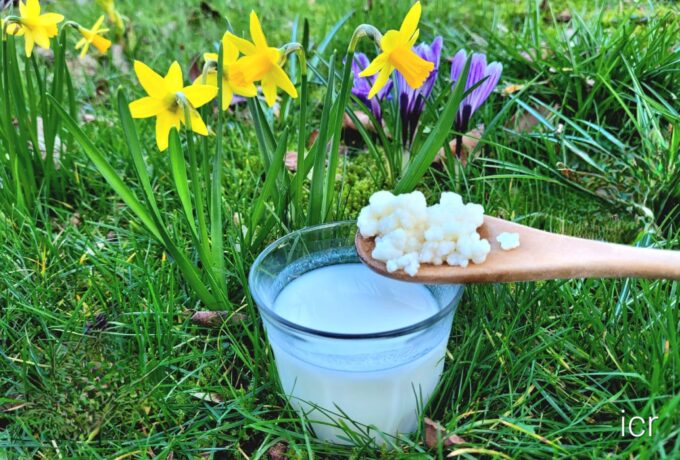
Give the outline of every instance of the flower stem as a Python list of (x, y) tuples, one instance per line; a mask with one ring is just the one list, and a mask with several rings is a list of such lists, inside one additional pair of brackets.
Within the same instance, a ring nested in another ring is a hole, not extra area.
[(369, 24), (360, 24), (355, 30), (350, 41), (348, 48), (348, 53), (353, 53), (360, 39), (364, 37), (369, 37), (373, 39), (375, 43), (379, 46), (382, 39), (382, 35), (380, 31), (375, 27)]

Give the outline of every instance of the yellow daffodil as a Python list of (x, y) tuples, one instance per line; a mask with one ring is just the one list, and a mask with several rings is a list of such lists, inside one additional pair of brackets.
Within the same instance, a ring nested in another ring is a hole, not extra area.
[(21, 33), (15, 30), (15, 35), (24, 35), (25, 45), (25, 52), (27, 57), (31, 56), (35, 44), (42, 48), (50, 49), (50, 39), (58, 34), (57, 24), (65, 19), (62, 14), (52, 13), (41, 14), (41, 8), (38, 0), (26, 0), (26, 2), (20, 1), (19, 8), (20, 15), (19, 24), (21, 28)]
[(0, 32), (4, 39), (5, 34), (19, 36), (23, 35), (23, 30), (19, 24), (15, 23), (10, 23), (8, 24), (6, 20), (2, 19), (0, 22), (0, 29), (3, 29)]
[(225, 34), (226, 38), (233, 43), (244, 56), (230, 67), (230, 80), (239, 87), (245, 87), (259, 80), (266, 102), (270, 107), (274, 105), (279, 87), (293, 98), (297, 98), (297, 90), (281, 66), (282, 54), (278, 48), (268, 46), (256, 13), (252, 11), (250, 15), (250, 33), (252, 42), (236, 36), (230, 33)]
[(381, 38), (380, 45), (382, 52), (358, 76), (365, 77), (378, 74), (368, 96), (370, 100), (389, 80), (391, 73), (396, 68), (412, 88), (417, 89), (423, 84), (434, 68), (434, 64), (418, 56), (412, 48), (419, 35), (418, 24), (421, 13), (421, 7), (420, 2), (416, 2), (405, 17), (399, 30), (390, 30)]
[(115, 7), (115, 0), (97, 0), (97, 2), (102, 8), (106, 13), (110, 22), (115, 25), (119, 32), (124, 31), (124, 25), (122, 17)]
[[(257, 95), (257, 89), (253, 83), (241, 86), (231, 78), (231, 67), (237, 62), (239, 54), (238, 48), (231, 42), (227, 38), (226, 33), (222, 40), (223, 52), (222, 91), (222, 95), (221, 106), (222, 110), (227, 110), (235, 94), (246, 97), (253, 97)], [(212, 69), (204, 75), (199, 76), (193, 83), (200, 83), (214, 86), (218, 86), (217, 78), (218, 70)], [(218, 53), (205, 53), (204, 56), (205, 61), (218, 61)]]
[(179, 130), (181, 124), (187, 124), (185, 117), (185, 104), (187, 104), (190, 116), (191, 129), (199, 135), (208, 135), (208, 129), (196, 109), (216, 98), (218, 88), (210, 85), (195, 84), (185, 87), (183, 81), (182, 70), (176, 61), (172, 63), (166, 76), (162, 77), (145, 64), (135, 60), (134, 67), (138, 80), (148, 96), (131, 102), (129, 106), (132, 118), (143, 118), (156, 117), (156, 137), (157, 145), (160, 151), (167, 150), (170, 132), (173, 127)]
[(106, 16), (102, 15), (92, 27), (91, 30), (78, 25), (78, 30), (83, 37), (76, 45), (75, 49), (81, 49), (80, 58), (83, 58), (86, 54), (90, 45), (94, 45), (101, 53), (105, 53), (111, 47), (111, 41), (102, 36), (105, 33), (109, 31), (106, 28), (102, 29), (101, 27)]

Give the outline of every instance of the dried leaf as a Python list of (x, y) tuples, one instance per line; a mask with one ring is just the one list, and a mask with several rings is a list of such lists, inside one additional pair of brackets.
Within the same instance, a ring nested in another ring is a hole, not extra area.
[(17, 394), (9, 394), (4, 397), (0, 397), (0, 413), (6, 413), (16, 411), (26, 406), (28, 403), (22, 400), (21, 395)]
[(310, 148), (314, 143), (318, 137), (319, 135), (319, 131), (318, 129), (314, 129), (310, 134), (307, 143), (307, 147)]
[(449, 434), (441, 424), (428, 418), (424, 418), (425, 438), (425, 443), (428, 448), (432, 449), (437, 447), (439, 440), (441, 440), (444, 447), (466, 443), (466, 441), (461, 437), (453, 433)]
[[(357, 110), (353, 113), (366, 131), (375, 132), (375, 129), (371, 120), (367, 114), (362, 111)], [(356, 126), (353, 120), (349, 116), (345, 111), (343, 118), (343, 129), (348, 129), (358, 131)]]
[[(38, 143), (38, 148), (41, 154), (41, 157), (44, 161), (47, 157), (47, 153), (43, 123), (43, 119), (41, 117), (37, 117), (36, 120), (37, 137)], [(53, 153), (53, 160), (54, 166), (58, 171), (61, 166), (60, 162), (61, 142), (60, 136), (56, 135), (54, 140)]]
[(82, 223), (81, 215), (77, 212), (74, 212), (69, 219), (70, 224), (77, 227), (78, 226)]
[(210, 5), (210, 3), (206, 1), (202, 1), (200, 4), (200, 9), (203, 14), (214, 19), (219, 19), (222, 17), (221, 16), (220, 12)]
[(113, 44), (110, 49), (111, 61), (114, 67), (124, 74), (129, 73), (130, 69), (130, 65), (124, 54), (124, 50), (122, 45), (118, 44)]
[(571, 13), (568, 9), (564, 9), (563, 11), (558, 14), (555, 18), (557, 22), (565, 23), (571, 21), (572, 17)]
[(225, 402), (221, 395), (214, 393), (197, 392), (193, 392), (189, 394), (195, 398), (204, 401), (212, 403), (219, 404)]
[(92, 331), (103, 330), (107, 329), (109, 324), (106, 316), (103, 312), (95, 316), (93, 320), (88, 321), (85, 326), (85, 330), (84, 333), (86, 334)]
[[(484, 132), (484, 125), (479, 125), (474, 129), (465, 134), (462, 139), (461, 156), (461, 162), (465, 165), (467, 164), (468, 156), (477, 146)], [(442, 147), (432, 163), (441, 163), (444, 161), (445, 157), (444, 149)], [(449, 154), (455, 155), (457, 144), (457, 139), (454, 139), (449, 142)]]
[(505, 96), (512, 94), (521, 90), (526, 86), (522, 84), (508, 84), (502, 91), (502, 95)]
[(268, 450), (268, 458), (271, 460), (286, 460), (290, 457), (287, 456), (287, 444), (282, 442), (278, 442)]
[(298, 153), (295, 151), (288, 151), (285, 155), (284, 160), (285, 168), (294, 173), (297, 169), (297, 163)]
[(201, 75), (203, 70), (201, 64), (200, 64), (202, 57), (200, 54), (197, 54), (192, 57), (190, 61), (189, 72), (189, 80), (193, 82)]
[[(507, 125), (510, 129), (514, 128), (518, 133), (526, 133), (531, 132), (534, 128), (540, 124), (540, 122), (533, 114), (525, 110), (521, 112), (521, 116), (517, 113), (511, 117)], [(545, 118), (549, 117), (551, 113), (549, 109), (543, 106), (533, 107), (533, 110)], [(553, 110), (557, 108), (557, 106), (553, 106)]]
[(241, 313), (237, 313), (222, 311), (197, 311), (192, 314), (191, 319), (192, 322), (201, 326), (208, 327), (220, 327), (225, 322), (236, 322), (238, 323), (246, 321), (246, 315)]

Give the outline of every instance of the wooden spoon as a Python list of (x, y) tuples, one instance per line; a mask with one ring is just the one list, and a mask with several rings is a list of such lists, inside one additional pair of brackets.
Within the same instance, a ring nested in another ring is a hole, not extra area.
[[(359, 257), (368, 267), (381, 274), (392, 278), (406, 281), (431, 284), (504, 282), (575, 278), (618, 278), (631, 277), (680, 280), (680, 251), (663, 250), (634, 247), (550, 233), (494, 217), (485, 216), (483, 225), (477, 231), (490, 242), (491, 250), (486, 261), (480, 265), (472, 263), (464, 269), (458, 266), (422, 264), (416, 276), (412, 277), (401, 270), (388, 274), (384, 262), (373, 259), (371, 254), (375, 246), (374, 238), (364, 238), (357, 232), (355, 243)], [(507, 251), (501, 249), (495, 237), (504, 232), (520, 233), (520, 247)]]

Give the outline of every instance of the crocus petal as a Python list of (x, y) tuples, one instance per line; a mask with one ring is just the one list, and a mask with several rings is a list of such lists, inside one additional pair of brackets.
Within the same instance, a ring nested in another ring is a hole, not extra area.
[(162, 101), (149, 97), (144, 97), (133, 101), (129, 104), (129, 108), (132, 118), (146, 118), (158, 115), (161, 112), (165, 110), (165, 106)]
[(163, 77), (162, 77), (145, 64), (136, 60), (134, 63), (134, 69), (137, 77), (140, 84), (149, 96), (161, 99), (168, 94), (167, 93)]
[(239, 37), (229, 32), (224, 34), (224, 38), (225, 38), (236, 46), (239, 51), (245, 55), (250, 55), (256, 53), (256, 48), (254, 44), (249, 41)]
[(383, 69), (386, 64), (388, 60), (388, 55), (385, 53), (381, 53), (362, 71), (359, 74), (360, 77), (364, 77), (373, 75), (377, 73)]
[(484, 77), (486, 80), (477, 88), (473, 91), (472, 104), (472, 112), (476, 111), (488, 98), (498, 83), (502, 72), (502, 64), (495, 62), (489, 65), (486, 69)]
[(459, 50), (451, 61), (451, 73), (450, 77), (451, 81), (455, 84), (460, 77), (465, 66), (467, 58), (467, 54), (465, 50)]
[(212, 100), (217, 96), (218, 90), (217, 86), (213, 86), (201, 84), (195, 84), (185, 87), (182, 91), (187, 99), (194, 108), (198, 108)]
[(297, 90), (288, 76), (283, 69), (279, 66), (274, 66), (271, 71), (270, 75), (277, 87), (279, 87), (290, 96), (293, 98), (297, 98), (298, 96)]
[(390, 75), (393, 70), (393, 68), (390, 64), (386, 64), (380, 72), (376, 78), (371, 90), (368, 95), (369, 100), (388, 82)]
[(169, 92), (177, 92), (182, 90), (183, 86), (183, 79), (181, 67), (177, 61), (174, 61), (171, 65), (166, 76), (164, 77), (165, 86)]
[(418, 23), (421, 15), (421, 5), (418, 0), (411, 8), (405, 17), (400, 28), (400, 32), (410, 37), (415, 33), (418, 27)]
[(166, 150), (168, 146), (170, 130), (174, 127), (175, 129), (179, 130), (180, 126), (180, 117), (174, 112), (164, 111), (159, 113), (156, 120), (156, 140), (158, 148), (162, 152)]
[(270, 108), (275, 104), (277, 95), (276, 92), (276, 83), (268, 78), (262, 78), (261, 85), (262, 91), (265, 97), (265, 100)]
[(266, 39), (262, 30), (260, 22), (255, 11), (251, 11), (250, 16), (250, 34), (253, 41), (256, 46), (260, 48), (267, 48), (268, 46)]

